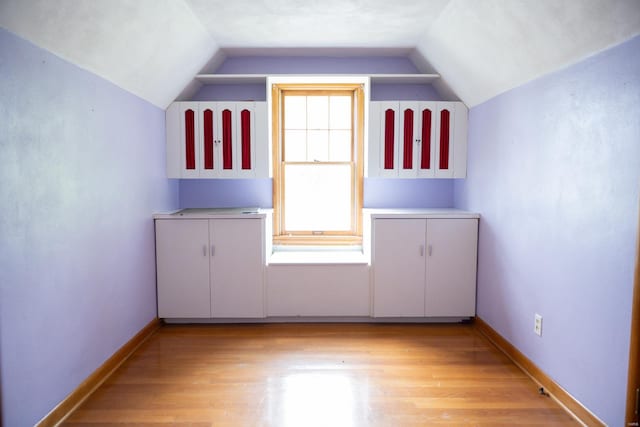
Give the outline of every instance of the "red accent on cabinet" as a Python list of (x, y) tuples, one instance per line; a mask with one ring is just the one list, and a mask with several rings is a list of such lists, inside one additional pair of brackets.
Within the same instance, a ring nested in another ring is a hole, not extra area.
[(421, 169), (431, 169), (431, 160), (430, 156), (431, 152), (431, 140), (432, 118), (432, 113), (430, 109), (426, 109), (422, 111), (422, 131), (421, 138), (422, 136), (421, 153)]
[(394, 169), (394, 139), (395, 113), (393, 109), (389, 109), (385, 111), (385, 130), (384, 153), (384, 169)]
[(223, 169), (233, 169), (232, 150), (232, 114), (230, 110), (227, 109), (222, 111), (222, 139), (223, 161)]
[(450, 129), (450, 114), (449, 110), (441, 110), (440, 125), (440, 150), (439, 165), (439, 169), (444, 170), (449, 169), (449, 149), (450, 143), (449, 139)]
[(251, 112), (246, 109), (241, 111), (241, 140), (242, 158), (242, 162), (241, 169), (251, 169)]
[(404, 129), (403, 152), (403, 169), (412, 169), (413, 165), (413, 132), (414, 112), (410, 109), (406, 109), (404, 112)]
[(186, 169), (191, 170), (195, 170), (196, 166), (195, 155), (195, 112), (191, 109), (189, 109), (184, 112), (185, 118), (185, 165)]
[(206, 109), (203, 114), (204, 126), (204, 168), (208, 170), (214, 169), (214, 152), (213, 129), (213, 113), (211, 109)]

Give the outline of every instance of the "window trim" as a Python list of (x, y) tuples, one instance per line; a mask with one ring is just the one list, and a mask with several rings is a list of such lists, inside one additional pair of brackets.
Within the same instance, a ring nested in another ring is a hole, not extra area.
[[(363, 221), (362, 216), (363, 200), (364, 156), (365, 129), (366, 81), (351, 82), (346, 77), (343, 82), (271, 82), (271, 112), (273, 195), (273, 245), (328, 246), (362, 245)], [(313, 236), (312, 231), (284, 233), (284, 185), (283, 172), (284, 168), (283, 155), (283, 139), (284, 115), (282, 114), (284, 101), (284, 93), (293, 91), (308, 95), (325, 95), (348, 91), (352, 93), (354, 106), (353, 117), (353, 165), (354, 177), (351, 208), (352, 216), (352, 230), (345, 232), (335, 232)]]

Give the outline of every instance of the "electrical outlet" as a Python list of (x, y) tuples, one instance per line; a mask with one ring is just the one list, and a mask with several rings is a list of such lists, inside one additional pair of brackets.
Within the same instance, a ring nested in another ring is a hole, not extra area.
[(539, 336), (543, 335), (542, 334), (542, 316), (536, 313), (535, 315), (534, 324), (534, 332)]

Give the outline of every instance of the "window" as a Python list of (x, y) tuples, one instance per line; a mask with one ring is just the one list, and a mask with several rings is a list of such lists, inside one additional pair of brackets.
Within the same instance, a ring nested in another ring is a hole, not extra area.
[(272, 92), (273, 114), (274, 244), (312, 245), (356, 245), (362, 242), (362, 200), (364, 101), (362, 84), (274, 84)]

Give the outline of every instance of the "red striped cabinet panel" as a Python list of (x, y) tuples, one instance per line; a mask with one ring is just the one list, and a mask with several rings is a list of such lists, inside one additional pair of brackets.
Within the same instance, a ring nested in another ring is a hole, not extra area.
[(401, 101), (381, 101), (370, 103), (368, 176), (375, 177), (424, 178), (462, 178), (466, 176), (467, 113), (467, 107), (458, 102)]
[(268, 172), (268, 153), (266, 103), (262, 102), (174, 102), (166, 111), (167, 139), (167, 175), (171, 178), (243, 178), (266, 177)]

